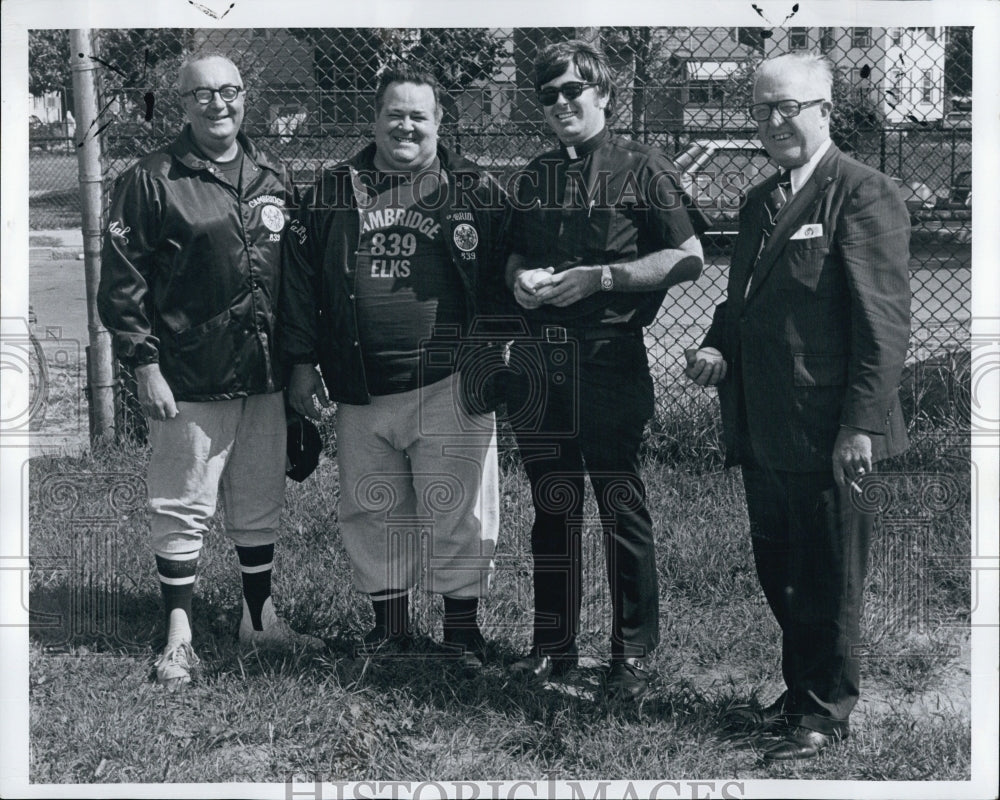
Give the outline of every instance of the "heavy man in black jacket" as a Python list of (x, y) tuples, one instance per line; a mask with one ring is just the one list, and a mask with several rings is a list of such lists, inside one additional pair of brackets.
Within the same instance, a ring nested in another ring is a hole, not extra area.
[(320, 639), (295, 633), (276, 615), (271, 598), (271, 564), (284, 495), (286, 430), (281, 373), (274, 347), (275, 304), (280, 284), (280, 245), (287, 223), (286, 190), (277, 167), (239, 132), (244, 112), (245, 91), (237, 66), (221, 55), (203, 54), (191, 57), (179, 71), (179, 91), (189, 124), (170, 147), (146, 156), (124, 174), (115, 188), (104, 245), (98, 303), (102, 321), (114, 335), (118, 356), (134, 365), (140, 403), (148, 417), (152, 450), (148, 471), (152, 539), (167, 615), (167, 645), (157, 664), (157, 681), (171, 689), (187, 684), (199, 660), (191, 647), (191, 600), (202, 539), (222, 489), (226, 531), (235, 543), (243, 578), (244, 605), (239, 637), (243, 647), (320, 649)]
[(488, 590), (498, 526), (498, 498), (495, 427), (489, 388), (491, 350), (482, 327), (484, 304), (502, 288), (502, 255), (498, 249), (505, 205), (499, 187), (474, 165), (437, 146), (437, 131), (442, 112), (437, 84), (432, 75), (404, 65), (383, 74), (376, 95), (375, 141), (346, 163), (326, 171), (290, 226), (281, 314), (283, 353), (292, 367), (288, 400), (299, 413), (318, 418), (317, 404), (336, 400), (341, 534), (352, 563), (356, 589), (371, 596), (376, 624), (359, 648), (365, 653), (385, 653), (407, 648), (411, 640), (408, 594), (421, 578), (426, 589), (444, 596), (444, 639), (470, 668), (482, 663), (485, 643), (477, 625), (478, 600)]

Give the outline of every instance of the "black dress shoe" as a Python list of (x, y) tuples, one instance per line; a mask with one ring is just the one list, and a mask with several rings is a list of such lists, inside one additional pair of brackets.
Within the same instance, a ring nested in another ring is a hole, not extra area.
[(763, 757), (765, 761), (777, 761), (796, 760), (812, 758), (818, 755), (829, 746), (847, 738), (848, 734), (846, 729), (840, 733), (826, 734), (799, 726), (790, 730), (788, 734), (779, 742), (764, 753)]
[(534, 645), (528, 655), (514, 662), (510, 667), (510, 671), (514, 676), (544, 681), (553, 678), (562, 678), (578, 666), (578, 654), (575, 648), (565, 652), (542, 655), (538, 647)]
[(725, 716), (726, 723), (743, 728), (761, 728), (767, 730), (777, 729), (787, 724), (788, 716), (784, 709), (787, 693), (782, 693), (777, 700), (762, 709), (747, 705), (736, 706), (728, 710)]
[(443, 648), (455, 657), (463, 668), (479, 670), (485, 663), (487, 659), (487, 643), (480, 630), (476, 628), (467, 628), (445, 629), (443, 637)]
[(627, 657), (629, 658), (614, 658), (608, 671), (605, 688), (608, 696), (614, 699), (640, 700), (649, 692), (650, 675), (641, 658)]

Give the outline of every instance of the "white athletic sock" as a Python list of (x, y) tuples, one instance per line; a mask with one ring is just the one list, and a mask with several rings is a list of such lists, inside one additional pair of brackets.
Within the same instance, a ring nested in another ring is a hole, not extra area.
[(171, 610), (169, 618), (169, 625), (167, 637), (167, 648), (169, 649), (185, 641), (190, 643), (192, 639), (192, 633), (189, 621), (187, 615), (183, 609), (175, 608)]

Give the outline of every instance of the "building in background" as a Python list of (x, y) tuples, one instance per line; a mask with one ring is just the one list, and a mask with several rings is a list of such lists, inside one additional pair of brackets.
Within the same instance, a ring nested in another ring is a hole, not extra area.
[(947, 29), (943, 27), (823, 27), (819, 28), (789, 27), (773, 30), (773, 35), (765, 41), (765, 55), (769, 56), (783, 52), (816, 50), (824, 54), (843, 72), (857, 98), (870, 103), (889, 124), (919, 121), (933, 123), (941, 121), (945, 112), (944, 68)]

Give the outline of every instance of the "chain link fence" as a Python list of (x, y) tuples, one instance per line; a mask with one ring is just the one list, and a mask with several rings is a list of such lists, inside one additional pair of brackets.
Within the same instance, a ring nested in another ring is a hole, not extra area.
[[(506, 179), (536, 153), (554, 143), (533, 93), (532, 64), (536, 51), (550, 41), (574, 37), (599, 41), (618, 75), (619, 101), (612, 131), (662, 148), (677, 162), (686, 188), (716, 225), (705, 238), (706, 270), (699, 282), (673, 288), (646, 337), (657, 390), (657, 412), (651, 427), (650, 445), (667, 456), (715, 459), (718, 417), (714, 394), (690, 385), (681, 374), (682, 350), (700, 340), (723, 294), (741, 186), (748, 186), (772, 171), (747, 112), (752, 71), (761, 58), (795, 50), (823, 51), (835, 66), (833, 137), (840, 147), (896, 180), (912, 215), (913, 326), (904, 393), (911, 419), (932, 413), (927, 381), (944, 381), (946, 402), (968, 414), (968, 378), (955, 375), (969, 349), (971, 267), (971, 28), (685, 28), (605, 27), (485, 29), (292, 29), (97, 31), (89, 58), (99, 59), (100, 118), (90, 130), (53, 136), (51, 127), (32, 132), (30, 222), (32, 228), (79, 226), (75, 144), (85, 136), (101, 136), (106, 207), (116, 176), (142, 155), (170, 141), (184, 121), (172, 84), (184, 54), (207, 48), (225, 53), (239, 65), (247, 92), (244, 131), (283, 162), (296, 184), (308, 185), (322, 169), (352, 155), (372, 138), (374, 91), (379, 71), (398, 58), (428, 63), (445, 88), (441, 141)], [(123, 390), (123, 408), (133, 399)]]

